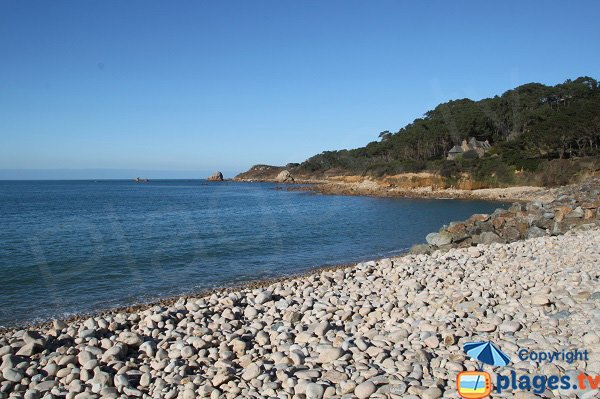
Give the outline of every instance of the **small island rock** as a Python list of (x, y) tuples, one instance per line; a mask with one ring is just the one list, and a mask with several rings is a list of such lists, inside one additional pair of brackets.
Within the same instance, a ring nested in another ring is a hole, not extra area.
[(223, 181), (223, 174), (219, 171), (217, 171), (211, 175), (207, 180), (210, 181)]

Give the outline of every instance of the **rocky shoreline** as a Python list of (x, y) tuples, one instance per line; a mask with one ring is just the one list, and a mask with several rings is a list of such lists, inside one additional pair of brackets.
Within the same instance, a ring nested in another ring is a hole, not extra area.
[[(600, 274), (599, 181), (592, 179), (584, 184), (564, 187), (551, 192), (552, 199), (513, 206), (507, 211), (484, 216), (476, 215), (464, 222), (450, 224), (428, 238), (429, 244), (422, 253), (317, 271), (307, 275), (161, 302), (157, 304), (110, 311), (102, 314), (59, 321), (25, 330), (13, 329), (0, 333), (0, 398), (96, 398), (100, 397), (209, 398), (425, 398), (456, 397), (455, 380), (457, 372), (476, 367), (461, 351), (463, 342), (490, 338), (511, 356), (513, 363), (500, 371), (536, 374), (600, 373), (600, 337), (596, 328), (600, 323)], [(549, 350), (572, 348), (590, 349), (589, 361), (544, 363), (519, 361), (516, 355), (518, 348)], [(530, 392), (508, 393), (508, 397), (534, 398)], [(544, 392), (545, 397), (567, 396), (569, 391)], [(599, 391), (579, 392), (580, 397), (596, 397)]]
[(547, 202), (557, 197), (561, 187), (552, 188), (533, 186), (517, 186), (486, 188), (477, 188), (475, 183), (467, 179), (463, 181), (458, 182), (456, 187), (447, 187), (447, 183), (441, 176), (431, 173), (404, 173), (399, 175), (377, 178), (361, 176), (336, 175), (319, 177), (293, 174), (288, 170), (293, 169), (293, 163), (285, 166), (255, 165), (246, 172), (236, 175), (233, 180), (240, 182), (258, 182), (287, 183), (284, 188), (290, 191), (306, 191), (328, 195), (341, 195), (410, 198), (455, 199), (504, 201), (526, 202), (537, 201)]
[(471, 190), (450, 188), (445, 189), (429, 187), (402, 188), (390, 186), (371, 180), (365, 180), (355, 183), (305, 180), (297, 182), (304, 184), (300, 186), (290, 186), (286, 188), (291, 191), (309, 191), (321, 194), (332, 195), (371, 196), (377, 197), (404, 198), (451, 199), (506, 201), (526, 202), (536, 200), (547, 200), (552, 198), (552, 189), (528, 186), (497, 188), (475, 189)]
[(468, 247), (478, 244), (509, 243), (523, 239), (562, 234), (575, 228), (595, 226), (600, 225), (600, 178), (594, 178), (582, 183), (556, 188), (545, 194), (546, 202), (539, 199), (525, 203), (516, 203), (507, 210), (498, 209), (490, 215), (484, 214), (474, 214), (468, 220), (460, 222), (453, 222), (437, 231), (426, 236), (427, 244), (416, 245), (410, 251), (414, 253), (430, 253), (436, 250), (446, 250), (453, 247)]

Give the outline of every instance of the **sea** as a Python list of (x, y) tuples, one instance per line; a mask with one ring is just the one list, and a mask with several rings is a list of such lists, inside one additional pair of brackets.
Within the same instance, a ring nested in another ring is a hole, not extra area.
[(0, 181), (0, 326), (7, 327), (39, 322), (118, 307), (150, 302), (177, 295), (197, 293), (213, 288), (235, 286), (252, 281), (293, 275), (323, 266), (345, 264), (398, 255), (408, 250), (413, 244), (424, 242), (427, 234), (454, 220), (462, 220), (474, 213), (489, 213), (508, 204), (487, 201), (385, 198), (323, 195), (305, 191), (289, 191), (286, 186), (272, 183), (210, 182), (203, 180), (159, 180), (142, 183), (126, 180), (83, 181)]

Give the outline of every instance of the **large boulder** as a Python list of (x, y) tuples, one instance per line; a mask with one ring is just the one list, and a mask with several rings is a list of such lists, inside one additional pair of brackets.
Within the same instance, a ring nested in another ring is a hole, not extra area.
[(211, 181), (223, 181), (223, 174), (219, 171), (218, 171), (214, 173), (206, 180)]
[(542, 237), (547, 235), (546, 230), (538, 227), (537, 226), (533, 226), (529, 228), (527, 234), (527, 238), (533, 238)]
[(284, 170), (280, 172), (275, 179), (276, 181), (281, 183), (288, 182), (293, 182), (294, 180), (294, 178), (293, 178), (288, 170)]
[(445, 230), (451, 237), (451, 241), (457, 243), (462, 241), (466, 239), (470, 236), (467, 230), (467, 226), (463, 223), (451, 222), (449, 226)]
[(487, 245), (495, 243), (505, 243), (506, 241), (493, 232), (489, 232), (485, 231), (487, 232), (482, 232), (481, 234), (473, 236), (473, 243), (478, 244), (483, 244)]
[(439, 233), (431, 233), (426, 236), (426, 240), (428, 244), (436, 246), (440, 246), (450, 244), (452, 241), (452, 236), (448, 233), (444, 231), (443, 231)]
[(410, 254), (429, 254), (433, 251), (434, 247), (428, 244), (414, 244), (409, 251)]

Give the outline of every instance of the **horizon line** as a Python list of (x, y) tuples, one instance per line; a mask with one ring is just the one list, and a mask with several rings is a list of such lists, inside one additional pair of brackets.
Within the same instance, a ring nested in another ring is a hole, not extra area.
[[(23, 169), (17, 168), (11, 169), (0, 169), (0, 181), (29, 180), (39, 180), (37, 181), (49, 180), (130, 180), (138, 177), (153, 180), (201, 180), (207, 178), (219, 170), (179, 170), (157, 169), (131, 169), (109, 168), (75, 168)], [(233, 177), (240, 173), (238, 170), (225, 169), (220, 171), (225, 177)]]

